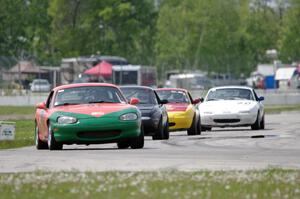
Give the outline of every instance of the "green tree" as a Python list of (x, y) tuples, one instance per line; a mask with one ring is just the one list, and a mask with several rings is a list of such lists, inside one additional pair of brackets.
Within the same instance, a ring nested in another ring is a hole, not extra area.
[(157, 59), (157, 65), (161, 68), (170, 69), (179, 68), (183, 67), (191, 61), (188, 59), (189, 53), (190, 34), (192, 34), (190, 28), (194, 27), (193, 25), (194, 21), (191, 19), (191, 15), (193, 7), (184, 7), (184, 1), (178, 1), (174, 5), (174, 1), (166, 1), (161, 7), (157, 23), (156, 46), (155, 44)]
[(157, 58), (157, 65), (160, 65), (165, 70), (173, 68), (184, 69), (199, 69), (218, 72), (241, 73), (248, 73), (253, 70), (257, 63), (266, 61), (264, 55), (266, 50), (272, 48), (276, 48), (279, 37), (280, 18), (278, 12), (268, 6), (266, 1), (256, 0), (229, 0), (225, 1), (221, 0), (193, 0), (173, 1), (167, 0), (162, 4), (157, 22), (157, 28), (156, 43), (155, 47)]
[(0, 54), (7, 56), (14, 56), (16, 57), (20, 55), (22, 50), (28, 51), (30, 44), (29, 38), (30, 39), (26, 33), (26, 28), (28, 22), (26, 12), (27, 14), (27, 6), (23, 0), (9, 1), (11, 0), (0, 0)]
[(34, 56), (34, 59), (41, 64), (51, 65), (52, 64), (58, 64), (57, 60), (52, 57), (50, 40), (49, 39), (51, 31), (51, 19), (47, 12), (49, 4), (49, 0), (29, 0), (27, 7), (27, 14), (26, 14), (28, 22), (25, 28), (26, 35), (28, 36), (30, 43), (28, 51)]
[(246, 51), (248, 54), (248, 62), (252, 65), (252, 71), (257, 64), (258, 63), (266, 62), (268, 61), (265, 55), (267, 49), (277, 49), (277, 42), (279, 38), (280, 24), (281, 20), (278, 12), (266, 4), (266, 1), (256, 0), (252, 3), (254, 4), (249, 4), (249, 8), (245, 15), (244, 21), (242, 22), (243, 26), (243, 35), (242, 39), (246, 46)]
[(19, 0), (12, 1), (6, 0), (0, 0), (0, 55), (9, 57), (13, 57), (17, 60), (18, 59), (35, 59), (35, 61), (40, 61), (46, 58), (48, 56), (44, 56), (47, 51), (47, 39), (48, 37), (50, 20), (47, 14), (48, 4), (48, 0), (33, 0), (29, 1)]
[(85, 1), (79, 0), (52, 0), (49, 9), (49, 13), (52, 18), (52, 31), (51, 36), (53, 48), (57, 58), (84, 55), (94, 54), (98, 52), (102, 54), (117, 55), (126, 57), (132, 62), (148, 64), (153, 62), (152, 42), (154, 33), (153, 27), (155, 22), (156, 15), (152, 1), (148, 0), (133, 0), (129, 1), (123, 0), (105, 0), (101, 1), (95, 0), (89, 0)]
[(87, 47), (87, 43), (83, 43), (86, 37), (86, 33), (85, 29), (81, 25), (82, 18), (83, 13), (88, 11), (85, 7), (86, 2), (78, 0), (54, 0), (49, 3), (48, 13), (51, 18), (51, 29), (50, 36), (51, 52), (56, 59), (59, 59), (65, 56), (79, 56)]
[(281, 36), (279, 41), (280, 51), (279, 49), (280, 55), (280, 56), (283, 60), (287, 62), (296, 61), (300, 61), (300, 36), (299, 38), (300, 32), (300, 1), (298, 0), (294, 0), (290, 2), (291, 4), (289, 8), (287, 10), (284, 16), (283, 25), (281, 31)]
[(220, 0), (213, 1), (205, 0), (186, 0), (175, 3), (171, 1), (166, 1), (162, 6), (157, 23), (157, 27), (158, 31), (156, 39), (156, 45), (157, 61), (158, 65), (166, 66), (166, 69), (174, 68), (187, 69), (202, 69), (220, 72), (225, 72), (231, 69), (235, 62), (237, 54), (237, 41), (239, 24), (238, 5), (235, 0), (224, 1)]
[(202, 57), (202, 65), (206, 65), (210, 68), (207, 69), (211, 71), (234, 73), (238, 63), (237, 62), (240, 53), (237, 48), (238, 46), (239, 30), (240, 22), (238, 10), (239, 10), (239, 6), (236, 2), (238, 1), (232, 0), (224, 1), (218, 0), (220, 1), (210, 1), (205, 3), (203, 9), (200, 16), (202, 16), (203, 20), (202, 26), (203, 26), (202, 39), (202, 44), (197, 47), (201, 49), (197, 55), (201, 60)]

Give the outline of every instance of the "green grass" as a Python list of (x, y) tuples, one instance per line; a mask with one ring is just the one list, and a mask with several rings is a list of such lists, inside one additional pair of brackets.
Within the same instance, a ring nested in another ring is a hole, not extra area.
[(0, 141), (0, 149), (16, 148), (18, 147), (29, 146), (34, 144), (34, 121), (32, 120), (17, 120), (11, 122), (16, 122), (15, 139), (16, 140), (10, 141)]
[(171, 198), (199, 198), (218, 199), (227, 198), (231, 199), (250, 198), (269, 199), (296, 198), (300, 198), (300, 170), (272, 170), (254, 171), (221, 171), (215, 172), (211, 171), (193, 172), (166, 171), (150, 172), (99, 172), (95, 173), (91, 172), (42, 172), (7, 174), (0, 174), (0, 188), (1, 198), (21, 198), (25, 199), (44, 198), (68, 199), (87, 198), (152, 198)]
[(298, 105), (284, 105), (276, 106), (278, 105), (272, 106), (266, 106), (265, 109), (266, 113), (272, 114), (277, 113), (279, 113), (287, 111), (300, 111), (300, 104)]
[[(32, 117), (32, 120), (9, 120), (12, 122), (16, 122), (15, 139), (16, 140), (10, 141), (0, 141), (0, 149), (5, 149), (14, 148), (33, 145), (34, 143), (34, 121)], [(0, 106), (0, 116), (4, 116), (8, 115), (13, 117), (10, 118), (14, 118), (14, 115), (20, 116), (21, 115), (34, 115), (35, 110), (33, 106)]]
[(35, 108), (32, 106), (0, 106), (0, 115), (6, 115), (21, 114), (25, 114), (23, 115), (28, 114), (33, 115), (35, 111)]

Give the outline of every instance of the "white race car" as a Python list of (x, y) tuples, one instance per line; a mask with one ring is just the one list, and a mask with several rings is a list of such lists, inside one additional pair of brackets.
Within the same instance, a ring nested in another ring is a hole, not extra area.
[(248, 87), (240, 86), (227, 86), (223, 87), (215, 87), (210, 89), (202, 103), (199, 106), (200, 115), (201, 121), (201, 130), (211, 130), (212, 127), (230, 127), (247, 126), (251, 126), (252, 131), (253, 130), (265, 129), (264, 110), (264, 106), (262, 103), (265, 97), (258, 97), (254, 89)]

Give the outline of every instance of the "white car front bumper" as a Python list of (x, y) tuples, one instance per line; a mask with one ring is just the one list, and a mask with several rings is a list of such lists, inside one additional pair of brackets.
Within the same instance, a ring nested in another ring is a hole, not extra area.
[(203, 114), (199, 117), (201, 117), (201, 125), (205, 126), (214, 127), (226, 127), (247, 126), (251, 125), (256, 122), (257, 116), (257, 114), (249, 113), (246, 114), (242, 113), (229, 113), (225, 114), (206, 114), (208, 115)]

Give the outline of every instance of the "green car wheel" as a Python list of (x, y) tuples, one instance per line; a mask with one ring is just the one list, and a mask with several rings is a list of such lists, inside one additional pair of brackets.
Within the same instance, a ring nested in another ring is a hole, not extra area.
[(141, 131), (139, 136), (135, 138), (132, 138), (131, 141), (131, 145), (130, 145), (132, 149), (139, 149), (144, 147), (144, 132), (143, 127), (141, 127)]
[(125, 140), (117, 143), (117, 147), (120, 149), (126, 149), (130, 147), (130, 140)]
[(50, 150), (62, 150), (63, 146), (63, 144), (56, 142), (53, 131), (52, 130), (51, 125), (49, 122), (48, 133), (49, 133), (48, 138), (48, 146)]
[(36, 149), (40, 150), (43, 149), (48, 149), (48, 147), (47, 143), (43, 142), (39, 139), (39, 129), (36, 123), (35, 128), (35, 143)]

